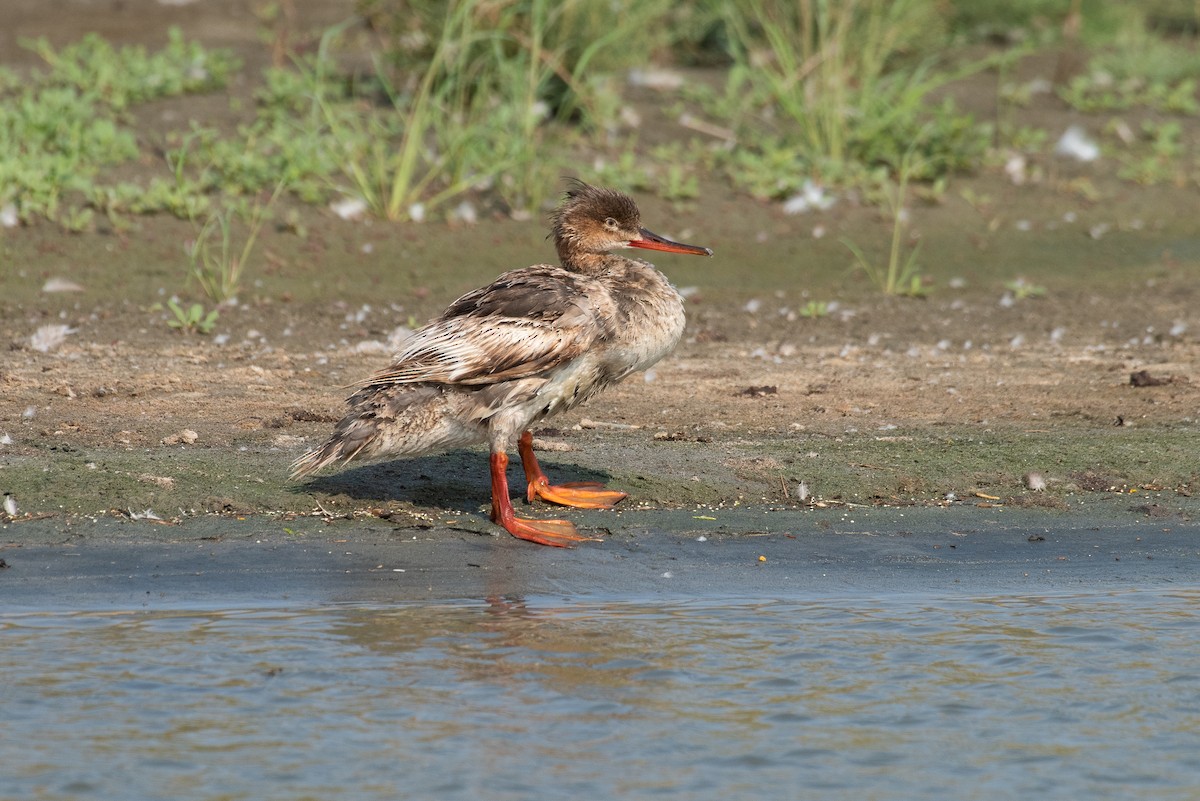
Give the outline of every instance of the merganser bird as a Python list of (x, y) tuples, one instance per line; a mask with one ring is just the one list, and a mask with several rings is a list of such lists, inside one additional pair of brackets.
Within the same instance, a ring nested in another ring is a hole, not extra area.
[(527, 499), (587, 509), (610, 508), (628, 495), (588, 481), (551, 485), (533, 453), (531, 423), (578, 405), (600, 390), (656, 363), (675, 348), (685, 328), (684, 302), (678, 292), (652, 264), (608, 252), (626, 247), (711, 256), (711, 249), (670, 241), (643, 228), (636, 203), (623, 193), (574, 181), (550, 221), (561, 267), (543, 264), (506, 272), (489, 285), (466, 294), (404, 342), (390, 365), (363, 381), (348, 401), (349, 411), (324, 444), (300, 457), (292, 464), (292, 478), (306, 476), (328, 466), (360, 459), (418, 455), (484, 442), (491, 444), (491, 519), (519, 539), (561, 548), (584, 539), (570, 521), (525, 519), (515, 516), (507, 481), (508, 450), (516, 443), (527, 481)]

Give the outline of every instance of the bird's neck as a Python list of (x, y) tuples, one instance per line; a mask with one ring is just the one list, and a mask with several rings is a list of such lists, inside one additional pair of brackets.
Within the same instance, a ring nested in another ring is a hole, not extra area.
[(597, 274), (610, 270), (615, 263), (626, 261), (623, 257), (605, 253), (564, 252), (560, 250), (559, 255), (561, 266), (570, 271), (585, 274)]

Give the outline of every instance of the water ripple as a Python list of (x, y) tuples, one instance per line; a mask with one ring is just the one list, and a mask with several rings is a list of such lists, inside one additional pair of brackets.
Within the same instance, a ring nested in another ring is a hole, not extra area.
[(1183, 591), (1032, 598), (696, 602), (676, 604), (567, 604), (539, 599), (493, 598), (478, 604), (375, 608), (344, 606), (302, 610), (0, 615), (0, 672), (5, 685), (0, 751), (12, 797), (170, 798), (299, 798), (380, 799), (400, 796), (448, 799), (629, 798), (791, 798), (802, 788), (823, 798), (1101, 797), (1131, 791), (1162, 798), (1200, 795), (1200, 704), (1196, 699), (1195, 643), (1200, 639), (1200, 593)]

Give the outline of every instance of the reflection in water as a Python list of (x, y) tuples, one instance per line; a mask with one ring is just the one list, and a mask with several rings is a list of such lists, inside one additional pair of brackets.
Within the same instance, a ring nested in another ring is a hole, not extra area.
[(508, 798), (827, 798), (1188, 797), (1200, 792), (1200, 669), (1195, 658), (1200, 594), (1183, 592), (1030, 599), (725, 602), (572, 605), (498, 595), (481, 604), (205, 613), (42, 614), (0, 616), (0, 674), (5, 684), (0, 749), (13, 798)]

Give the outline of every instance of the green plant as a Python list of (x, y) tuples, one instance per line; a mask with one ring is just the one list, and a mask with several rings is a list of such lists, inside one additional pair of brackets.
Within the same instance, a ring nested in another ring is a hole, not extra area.
[[(280, 182), (266, 204), (258, 201), (243, 215), (231, 206), (225, 206), (209, 215), (198, 231), (195, 239), (186, 249), (190, 262), (189, 276), (195, 279), (209, 298), (219, 303), (224, 302), (236, 296), (245, 270), (267, 214), (284, 187)], [(234, 219), (239, 216), (246, 216), (248, 229), (240, 249), (235, 245), (233, 230)]]
[(1200, 104), (1196, 99), (1197, 81), (1193, 78), (1182, 79), (1176, 82), (1168, 82), (1135, 77), (1120, 79), (1105, 71), (1096, 71), (1083, 75), (1076, 76), (1059, 93), (1063, 100), (1080, 111), (1124, 110), (1136, 107), (1146, 107), (1154, 110), (1191, 115), (1200, 114)]
[[(328, 200), (333, 176), (340, 172), (336, 145), (326, 127), (307, 113), (276, 105), (283, 100), (277, 96), (261, 99), (256, 116), (251, 122), (239, 125), (232, 136), (211, 128), (194, 126), (166, 156), (183, 194), (219, 192), (248, 195), (269, 189), (282, 180), (291, 192), (305, 202), (316, 203)], [(282, 74), (284, 70), (269, 70), (267, 76)]]
[(1006, 290), (1011, 293), (1013, 299), (1017, 301), (1033, 297), (1041, 297), (1047, 292), (1044, 286), (1035, 285), (1027, 281), (1023, 277), (1019, 277), (1004, 284)]
[[(1195, 76), (1200, 68), (1200, 53), (1181, 39), (1163, 35), (1150, 19), (1156, 13), (1149, 8), (1152, 4), (1127, 4), (1126, 17), (1110, 37), (1107, 47), (1097, 47), (1090, 63), (1091, 68), (1109, 73), (1118, 79), (1139, 77), (1149, 82), (1175, 83)], [(1200, 14), (1200, 8), (1193, 8), (1193, 15)], [(1200, 17), (1194, 15), (1193, 23)]]
[[(415, 202), (428, 210), (471, 187), (485, 187), (512, 210), (536, 211), (562, 174), (579, 170), (575, 161), (580, 150), (597, 151), (597, 138), (620, 136), (622, 106), (612, 71), (647, 64), (654, 53), (678, 41), (678, 30), (703, 31), (717, 15), (707, 3), (697, 9), (662, 0), (607, 6), (587, 0), (460, 0), (443, 5), (382, 0), (366, 0), (359, 6), (373, 28), (382, 33), (386, 48), (372, 78), (390, 108), (384, 120), (358, 114), (345, 121), (325, 105), (326, 121), (337, 140), (350, 143), (341, 156), (351, 185), (342, 191), (361, 197), (380, 217), (401, 218)], [(684, 198), (693, 192), (688, 176), (678, 170), (664, 177), (671, 195)]]
[(1009, 131), (1007, 137), (1007, 144), (1013, 150), (1026, 153), (1037, 153), (1043, 150), (1049, 137), (1049, 133), (1046, 129), (1025, 125), (1021, 125)]
[(809, 300), (799, 311), (799, 316), (807, 318), (816, 318), (828, 316), (829, 311), (829, 303), (824, 301)]
[(59, 219), (59, 207), (67, 193), (86, 192), (92, 186), (100, 167), (137, 157), (137, 147), (133, 134), (119, 127), (112, 115), (74, 89), (53, 87), (39, 90), (27, 87), (13, 96), (1, 98), (0, 107), (0, 202), (13, 201), (23, 220), (38, 216)]
[(71, 87), (100, 103), (119, 110), (134, 103), (164, 97), (224, 88), (229, 77), (238, 67), (238, 61), (227, 50), (206, 50), (199, 43), (186, 41), (178, 27), (168, 29), (168, 43), (162, 50), (150, 54), (141, 46), (130, 46), (117, 49), (97, 34), (92, 33), (56, 52), (45, 38), (22, 42), (46, 62), (50, 69), (34, 81), (43, 85)]
[(613, 160), (602, 160), (593, 167), (591, 174), (594, 182), (634, 193), (652, 191), (655, 186), (655, 175), (652, 164), (637, 152), (636, 139), (631, 137), (620, 142)]
[(133, 103), (190, 91), (201, 91), (221, 86), (237, 64), (225, 51), (208, 51), (184, 40), (178, 30), (171, 31), (166, 49), (150, 54), (140, 48), (114, 48), (94, 34), (56, 52), (44, 39), (26, 44), (43, 58), (48, 69), (32, 72), (20, 83), (0, 75), (0, 203), (13, 203), (22, 221), (41, 216), (56, 221), (69, 230), (86, 230), (93, 225), (93, 208), (106, 214), (118, 226), (121, 213), (138, 210), (141, 193), (102, 184), (102, 170), (137, 159), (140, 150), (134, 133), (126, 127), (122, 110)]
[(1118, 177), (1145, 185), (1171, 182), (1182, 186), (1186, 181), (1186, 171), (1183, 159), (1186, 152), (1183, 143), (1183, 127), (1178, 120), (1160, 122), (1145, 120), (1141, 127), (1141, 137), (1133, 143), (1133, 151), (1118, 153)]
[[(726, 20), (734, 59), (724, 96), (709, 110), (733, 123), (744, 147), (799, 166), (797, 173), (829, 185), (856, 184), (879, 165), (895, 175), (906, 152), (913, 149), (922, 158), (910, 167), (910, 179), (929, 180), (976, 163), (986, 149), (987, 139), (969, 116), (958, 113), (948, 100), (931, 109), (927, 98), (934, 90), (989, 63), (979, 62), (954, 72), (936, 72), (929, 61), (908, 65), (910, 52), (938, 41), (939, 16), (931, 0), (836, 2), (829, 0), (740, 0), (727, 6)], [(740, 173), (729, 172), (736, 182)]]
[(1067, 103), (1082, 111), (1121, 110), (1142, 107), (1164, 112), (1192, 115), (1200, 114), (1200, 104), (1195, 97), (1198, 85), (1196, 76), (1200, 71), (1200, 56), (1195, 49), (1164, 37), (1148, 29), (1147, 11), (1136, 12), (1130, 7), (1125, 22), (1104, 48), (1098, 48), (1089, 62), (1088, 71), (1075, 77), (1058, 92)]
[(995, 121), (992, 127), (992, 143), (994, 148), (1011, 147), (1020, 148), (1017, 142), (1021, 135), (1022, 129), (1016, 122), (1016, 109), (1028, 107), (1036, 90), (1047, 91), (1048, 85), (1042, 80), (1030, 81), (1018, 84), (1011, 81), (1018, 65), (1033, 52), (1031, 46), (1021, 46), (1007, 49), (996, 55), (992, 60), (996, 73)]
[(359, 11), (383, 40), (383, 59), (396, 75), (419, 74), (439, 56), (438, 50), (449, 35), (456, 44), (452, 67), (438, 80), (498, 99), (500, 107), (516, 101), (527, 110), (536, 104), (558, 121), (575, 121), (587, 127), (608, 125), (607, 111), (615, 111), (604, 76), (629, 68), (642, 67), (689, 36), (702, 36), (720, 17), (714, 3), (680, 4), (671, 0), (645, 0), (608, 5), (590, 0), (457, 0), (450, 3), (412, 2), (408, 0), (359, 0)]
[(186, 333), (194, 332), (206, 335), (212, 331), (219, 316), (219, 310), (214, 308), (206, 313), (202, 303), (193, 303), (185, 309), (173, 297), (165, 304), (173, 317), (167, 321), (167, 325), (180, 331)]
[(56, 220), (63, 228), (73, 233), (81, 233), (93, 229), (95, 215), (93, 209), (72, 206), (61, 209)]
[(892, 220), (892, 237), (886, 265), (880, 266), (867, 259), (863, 252), (852, 240), (844, 237), (840, 240), (853, 254), (859, 267), (863, 270), (874, 285), (885, 294), (915, 297), (925, 296), (926, 290), (917, 262), (921, 244), (919, 241), (906, 257), (902, 254), (908, 216), (906, 207), (908, 180), (907, 160), (896, 183), (889, 182), (885, 189), (886, 200)]
[[(619, 15), (601, 15), (595, 4), (574, 0), (563, 3), (535, 0), (496, 3), (479, 0), (459, 0), (437, 20), (415, 16), (429, 42), (420, 58), (402, 58), (402, 47), (389, 53), (408, 68), (401, 81), (379, 65), (374, 77), (392, 109), (387, 115), (352, 115), (347, 119), (325, 104), (325, 119), (336, 139), (349, 144), (342, 159), (352, 183), (351, 193), (360, 196), (375, 213), (390, 219), (403, 218), (414, 203), (430, 209), (475, 185), (487, 185), (512, 209), (535, 210), (568, 165), (560, 143), (552, 144), (546, 134), (551, 125), (559, 141), (573, 136), (564, 122), (578, 120), (586, 130), (617, 116), (612, 82), (589, 72), (590, 64), (628, 37), (636, 37), (638, 23), (647, 21), (653, 9), (667, 6), (664, 0), (629, 6)], [(584, 36), (568, 33), (599, 18)]]
[(669, 162), (665, 170), (664, 180), (659, 188), (659, 192), (663, 198), (674, 201), (691, 200), (699, 196), (698, 177), (688, 169), (687, 165)]
[(686, 147), (677, 142), (654, 147), (648, 155), (638, 152), (635, 139), (631, 137), (621, 143), (613, 161), (604, 161), (595, 166), (591, 174), (593, 181), (634, 193), (655, 192), (665, 199), (678, 203), (699, 197), (699, 175), (706, 155), (695, 147)]
[[(458, 51), (455, 36), (464, 19), (461, 9), (443, 29), (443, 38), (412, 92), (403, 92), (387, 80), (382, 70), (377, 70), (378, 81), (392, 108), (388, 114), (349, 106), (321, 92), (315, 99), (345, 174), (352, 181), (348, 194), (358, 195), (376, 215), (393, 221), (408, 218), (415, 203), (433, 206), (465, 190), (472, 181), (453, 175), (460, 172), (458, 159), (465, 144), (476, 133), (471, 121), (462, 118), (466, 109), (452, 107), (444, 83), (437, 81), (446, 64)], [(310, 64), (316, 72), (313, 83), (321, 84), (323, 72), (333, 65), (328, 50), (342, 31), (335, 27), (323, 37), (317, 59)], [(435, 190), (431, 187), (440, 179), (444, 182)]]

